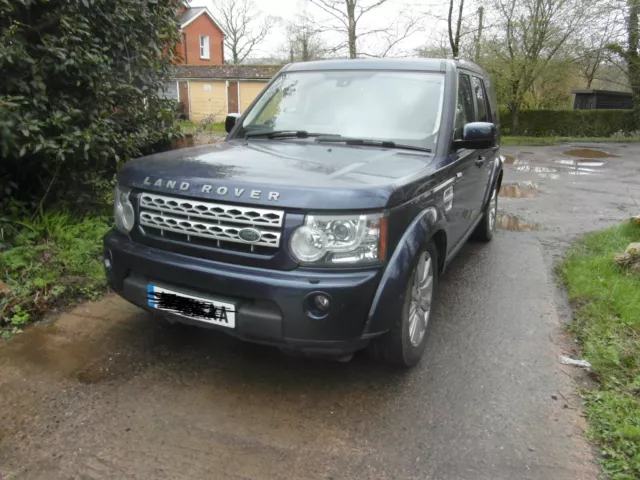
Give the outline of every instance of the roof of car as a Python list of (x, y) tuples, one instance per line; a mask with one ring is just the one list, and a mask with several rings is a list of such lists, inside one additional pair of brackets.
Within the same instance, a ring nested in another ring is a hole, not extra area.
[(291, 71), (345, 70), (398, 70), (421, 71), (437, 71), (441, 72), (454, 71), (458, 68), (462, 68), (483, 74), (483, 70), (473, 63), (465, 60), (458, 60), (435, 58), (369, 58), (365, 59), (354, 59), (322, 60), (307, 62), (293, 63), (286, 66), (284, 70)]

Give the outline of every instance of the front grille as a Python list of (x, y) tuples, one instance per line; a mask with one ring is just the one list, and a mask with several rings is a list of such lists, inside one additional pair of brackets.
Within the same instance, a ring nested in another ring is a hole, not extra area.
[[(167, 237), (201, 245), (213, 246), (224, 249), (256, 251), (256, 247), (266, 247), (267, 250), (276, 249), (280, 246), (285, 211), (246, 207), (190, 200), (148, 193), (141, 193), (140, 198), (139, 224), (152, 232)], [(239, 237), (239, 232), (244, 228), (250, 228), (260, 233), (259, 241), (248, 242)]]

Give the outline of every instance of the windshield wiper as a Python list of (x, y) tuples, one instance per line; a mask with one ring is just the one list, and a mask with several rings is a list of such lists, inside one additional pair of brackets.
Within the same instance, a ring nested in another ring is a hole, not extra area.
[(392, 148), (419, 151), (427, 153), (431, 153), (432, 149), (412, 145), (400, 144), (390, 140), (383, 140), (365, 139), (349, 137), (345, 137), (338, 135), (326, 135), (324, 136), (318, 136), (315, 141), (319, 143), (344, 143), (348, 145), (378, 146), (385, 148)]
[(259, 130), (257, 131), (250, 131), (245, 134), (245, 138), (256, 137), (279, 138), (295, 137), (298, 138), (307, 138), (311, 136), (318, 136), (321, 134), (316, 134), (310, 133), (304, 130)]

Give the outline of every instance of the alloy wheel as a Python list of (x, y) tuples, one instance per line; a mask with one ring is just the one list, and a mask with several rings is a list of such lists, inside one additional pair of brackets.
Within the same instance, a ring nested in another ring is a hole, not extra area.
[(414, 274), (409, 312), (409, 338), (412, 346), (417, 347), (423, 340), (427, 327), (431, 311), (431, 306), (433, 297), (434, 277), (434, 267), (432, 259), (428, 252), (424, 251), (421, 255), (415, 269)]

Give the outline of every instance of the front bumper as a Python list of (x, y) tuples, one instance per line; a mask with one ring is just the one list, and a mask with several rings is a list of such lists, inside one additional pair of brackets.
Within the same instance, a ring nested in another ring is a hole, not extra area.
[[(168, 314), (170, 320), (216, 329), (248, 341), (273, 345), (310, 354), (339, 355), (350, 353), (362, 348), (374, 337), (385, 331), (363, 333), (368, 314), (382, 275), (382, 268), (346, 272), (301, 268), (291, 271), (278, 271), (225, 263), (183, 255), (133, 242), (125, 235), (112, 231), (104, 237), (104, 255), (109, 264), (106, 273), (110, 287), (127, 300), (147, 310), (155, 310), (147, 302), (147, 285), (151, 283), (187, 294), (228, 301), (236, 302), (236, 327), (232, 329), (187, 319), (183, 316)], [(332, 299), (330, 312), (321, 318), (310, 311), (310, 296), (320, 291)]]

